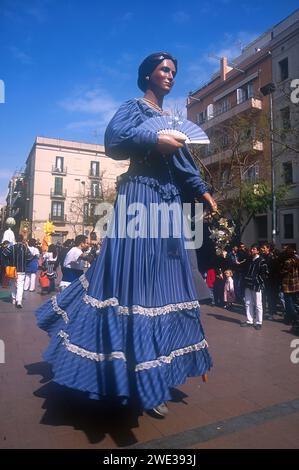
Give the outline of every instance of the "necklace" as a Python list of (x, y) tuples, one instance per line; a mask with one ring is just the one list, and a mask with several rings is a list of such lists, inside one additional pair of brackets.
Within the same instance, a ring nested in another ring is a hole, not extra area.
[(157, 111), (161, 113), (163, 113), (163, 109), (157, 105), (157, 104), (146, 98), (140, 98), (144, 101), (151, 107)]

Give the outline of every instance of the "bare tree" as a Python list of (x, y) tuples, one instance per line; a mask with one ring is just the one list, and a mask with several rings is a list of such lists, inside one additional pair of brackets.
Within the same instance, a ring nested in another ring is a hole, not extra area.
[[(190, 147), (195, 160), (213, 189), (214, 195), (218, 202), (221, 212), (227, 217), (233, 219), (236, 225), (236, 236), (240, 240), (249, 223), (255, 215), (265, 212), (271, 205), (271, 166), (268, 116), (263, 113), (252, 110), (244, 114), (236, 115), (230, 120), (216, 126), (207, 131), (211, 144), (205, 148), (196, 146)], [(277, 187), (277, 203), (281, 202), (286, 193), (287, 188)]]

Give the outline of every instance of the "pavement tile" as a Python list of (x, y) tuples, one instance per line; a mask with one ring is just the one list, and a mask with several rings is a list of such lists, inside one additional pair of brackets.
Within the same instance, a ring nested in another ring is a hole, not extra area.
[[(5, 340), (6, 364), (0, 364), (0, 448), (120, 448), (165, 437), (242, 415), (268, 406), (299, 398), (299, 381), (298, 366), (290, 362), (290, 343), (294, 336), (290, 334), (287, 327), (277, 322), (265, 322), (262, 331), (240, 329), (239, 323), (245, 315), (206, 306), (202, 306), (202, 319), (215, 366), (209, 374), (207, 383), (203, 383), (200, 377), (188, 379), (186, 383), (173, 389), (173, 399), (169, 404), (170, 413), (165, 420), (158, 420), (146, 414), (137, 415), (129, 410), (113, 413), (107, 412), (75, 394), (64, 392), (51, 381), (51, 370), (41, 357), (48, 343), (48, 336), (37, 328), (33, 312), (40, 303), (45, 301), (48, 297), (33, 293), (25, 299), (23, 311), (18, 311), (10, 304), (0, 299), (0, 338)], [(298, 448), (299, 437), (298, 412), (257, 426), (199, 444), (199, 448), (254, 448), (270, 446), (284, 448)]]

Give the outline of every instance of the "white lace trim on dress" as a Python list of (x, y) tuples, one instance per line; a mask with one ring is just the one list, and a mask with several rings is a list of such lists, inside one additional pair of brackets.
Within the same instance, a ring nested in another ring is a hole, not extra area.
[(80, 281), (82, 285), (85, 290), (88, 290), (89, 284), (89, 282), (86, 277), (85, 274), (82, 274), (79, 278)]
[[(110, 361), (114, 359), (123, 359), (126, 363), (126, 358), (124, 352), (116, 351), (109, 354), (97, 353), (90, 351), (73, 344), (69, 341), (69, 335), (61, 329), (58, 334), (63, 339), (63, 343), (67, 350), (82, 357), (97, 361), (98, 362), (102, 362), (106, 360)], [(169, 364), (177, 357), (190, 353), (198, 351), (208, 346), (208, 342), (204, 339), (199, 343), (188, 346), (171, 352), (170, 356), (159, 356), (156, 360), (148, 361), (138, 364), (135, 368), (136, 372), (149, 369), (160, 366), (164, 364)]]
[(98, 308), (104, 308), (108, 306), (119, 306), (118, 300), (115, 298), (109, 298), (105, 300), (101, 301), (93, 297), (86, 294), (85, 294), (83, 298), (84, 302)]
[(148, 361), (138, 364), (135, 368), (136, 372), (149, 369), (160, 366), (164, 364), (169, 364), (177, 357), (193, 352), (198, 351), (208, 346), (208, 342), (204, 339), (199, 343), (182, 348), (171, 352), (169, 356), (159, 356), (156, 360)]
[(88, 358), (88, 359), (97, 361), (98, 362), (102, 362), (106, 360), (110, 361), (114, 359), (121, 359), (125, 361), (127, 360), (123, 352), (116, 351), (109, 354), (98, 353), (92, 352), (73, 344), (69, 340), (69, 335), (62, 330), (57, 334), (63, 339), (63, 343), (67, 350), (84, 358)]
[(53, 310), (58, 314), (62, 316), (65, 323), (67, 323), (69, 322), (69, 318), (66, 311), (65, 311), (58, 306), (57, 300), (56, 296), (53, 296), (51, 299)]
[(118, 307), (118, 314), (129, 315), (130, 313), (151, 316), (164, 315), (174, 311), (185, 310), (189, 310), (199, 308), (200, 305), (198, 301), (192, 301), (170, 304), (160, 307), (145, 307), (138, 305), (134, 305), (131, 307), (120, 306), (117, 298), (109, 298), (103, 301), (97, 299), (89, 295), (85, 294), (83, 298), (84, 302), (98, 308), (103, 308), (107, 306), (114, 306)]

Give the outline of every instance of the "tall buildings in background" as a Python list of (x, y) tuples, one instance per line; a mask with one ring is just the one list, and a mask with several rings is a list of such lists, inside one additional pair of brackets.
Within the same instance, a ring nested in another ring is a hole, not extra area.
[(89, 235), (94, 228), (95, 218), (95, 209), (98, 203), (104, 200), (113, 200), (117, 177), (128, 169), (128, 161), (116, 161), (106, 156), (104, 152), (104, 147), (100, 145), (41, 137), (37, 137), (27, 159), (24, 171), (11, 179), (7, 198), (7, 215), (11, 215), (17, 220), (17, 230), (22, 229), (22, 224), (28, 223), (28, 230), (34, 238), (43, 239), (43, 224), (49, 220), (55, 224), (55, 232), (52, 237), (53, 241), (62, 241), (82, 233)]
[[(287, 187), (286, 195), (280, 202), (277, 209), (276, 236), (277, 247), (287, 244), (299, 248), (299, 115), (298, 104), (291, 102), (291, 81), (299, 77), (299, 9), (244, 48), (241, 55), (229, 63), (226, 57), (220, 58), (220, 69), (208, 82), (189, 94), (187, 102), (187, 117), (198, 124), (209, 134), (211, 144), (200, 153), (200, 158), (209, 171), (217, 189), (220, 202), (233, 213), (232, 203), (237, 204), (240, 189), (251, 183), (253, 190), (259, 191), (262, 181), (271, 185), (271, 177), (273, 173), (275, 189)], [(272, 215), (270, 211), (256, 211), (254, 217), (244, 215), (243, 226), (250, 219), (242, 235), (244, 242), (271, 241), (272, 235)], [(269, 128), (271, 115), (270, 104), (271, 95), (273, 104), (272, 134), (273, 148), (271, 144)]]

